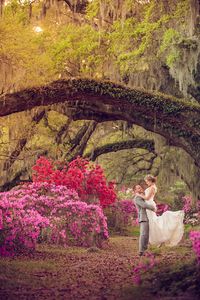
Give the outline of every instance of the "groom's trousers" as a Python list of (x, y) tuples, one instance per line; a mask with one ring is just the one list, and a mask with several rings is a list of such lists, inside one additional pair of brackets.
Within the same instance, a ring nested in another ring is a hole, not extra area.
[(147, 250), (149, 239), (149, 222), (147, 221), (143, 221), (138, 224), (140, 224), (140, 228), (139, 245), (139, 252), (142, 253), (146, 250)]

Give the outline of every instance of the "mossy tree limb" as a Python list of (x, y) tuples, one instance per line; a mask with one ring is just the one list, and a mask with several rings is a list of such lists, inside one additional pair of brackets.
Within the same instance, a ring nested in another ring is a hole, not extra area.
[(26, 135), (25, 133), (24, 137), (20, 138), (15, 147), (15, 148), (9, 156), (9, 158), (4, 162), (3, 169), (5, 171), (11, 168), (11, 167), (17, 159), (25, 147), (32, 135), (36, 125), (40, 122), (45, 115), (45, 110), (43, 110), (37, 113), (36, 113), (32, 119), (32, 121), (30, 126), (27, 130), (26, 128)]
[(62, 126), (56, 135), (55, 140), (56, 144), (59, 144), (57, 145), (61, 144), (63, 139), (66, 134), (66, 132), (67, 132), (70, 125), (72, 121), (71, 119), (68, 119), (66, 123)]
[(167, 95), (134, 89), (129, 88), (109, 82), (104, 82), (87, 79), (70, 79), (56, 81), (42, 87), (32, 88), (20, 91), (16, 93), (4, 95), (0, 99), (0, 116), (8, 115), (13, 113), (31, 109), (37, 106), (61, 103), (65, 103), (65, 113), (74, 120), (88, 119), (100, 122), (114, 120), (125, 120), (141, 126), (146, 129), (159, 134), (165, 137), (170, 145), (181, 147), (193, 157), (197, 165), (200, 167), (200, 105), (195, 105), (183, 100), (178, 99)]
[(0, 191), (3, 192), (9, 190), (20, 183), (21, 182), (20, 178), (25, 174), (27, 170), (25, 168), (17, 172), (11, 180), (6, 182), (1, 186), (0, 187)]
[(78, 156), (82, 156), (84, 151), (91, 136), (95, 130), (98, 122), (92, 121), (84, 125), (77, 134), (75, 138), (74, 137), (73, 145), (70, 149), (64, 156), (67, 161), (71, 161), (75, 159)]
[(120, 141), (121, 142), (108, 143), (102, 146), (95, 148), (92, 152), (88, 153), (86, 153), (85, 157), (89, 158), (91, 160), (95, 161), (97, 157), (103, 154), (109, 153), (112, 152), (116, 152), (121, 150), (130, 149), (136, 149), (134, 148), (144, 149), (148, 150), (150, 152), (154, 152), (154, 142), (153, 140), (135, 139), (134, 140)]
[(71, 0), (58, 0), (60, 1), (64, 1), (72, 12), (74, 12), (84, 14), (86, 10), (87, 4), (88, 6), (89, 1), (85, 0), (75, 0), (77, 1)]

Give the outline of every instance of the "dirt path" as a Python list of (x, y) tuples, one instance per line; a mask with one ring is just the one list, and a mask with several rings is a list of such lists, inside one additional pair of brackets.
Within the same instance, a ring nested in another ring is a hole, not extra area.
[[(45, 299), (64, 299), (68, 300), (83, 299), (95, 300), (130, 299), (159, 299), (161, 298), (152, 296), (145, 288), (134, 288), (132, 278), (133, 272), (132, 267), (138, 258), (137, 253), (138, 242), (136, 238), (130, 237), (112, 237), (108, 247), (109, 248), (95, 252), (80, 248), (64, 248), (41, 246), (38, 247), (38, 251), (31, 257), (20, 257), (13, 259), (0, 259), (0, 299), (36, 299), (40, 300)], [(158, 257), (160, 256), (160, 260), (168, 264), (190, 258), (191, 250), (182, 245), (168, 252), (162, 249), (157, 251)]]

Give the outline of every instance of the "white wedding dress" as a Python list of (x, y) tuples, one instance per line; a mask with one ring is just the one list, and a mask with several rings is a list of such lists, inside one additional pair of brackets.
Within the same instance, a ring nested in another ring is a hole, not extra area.
[[(183, 222), (184, 216), (184, 212), (183, 210), (177, 211), (168, 211), (164, 212), (161, 216), (157, 216), (155, 212), (152, 211), (147, 209), (148, 210), (146, 210), (149, 221), (149, 243), (152, 245), (156, 245), (158, 246), (163, 243), (168, 246), (175, 246), (179, 243), (182, 238), (184, 231), (184, 226)], [(153, 204), (156, 208), (156, 202), (155, 204), (154, 198), (154, 194), (149, 200), (145, 200), (149, 204)], [(146, 194), (147, 196), (149, 187), (145, 191), (145, 196)], [(157, 192), (157, 188), (155, 186), (155, 192)]]

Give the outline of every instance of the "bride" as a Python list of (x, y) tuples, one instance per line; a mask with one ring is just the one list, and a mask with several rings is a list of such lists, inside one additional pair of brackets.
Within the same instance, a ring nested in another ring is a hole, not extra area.
[[(149, 221), (149, 241), (151, 245), (155, 245), (159, 246), (163, 243), (168, 246), (173, 246), (177, 245), (182, 238), (184, 231), (184, 223), (183, 225), (184, 212), (183, 210), (177, 211), (168, 211), (164, 212), (161, 216), (157, 216), (156, 213), (150, 210), (146, 210)], [(148, 186), (149, 187), (145, 190), (145, 194), (139, 195), (145, 200), (149, 202), (147, 203), (154, 205), (156, 209), (156, 204), (154, 200), (155, 195), (157, 192), (156, 177), (149, 175), (145, 176), (145, 181)]]

